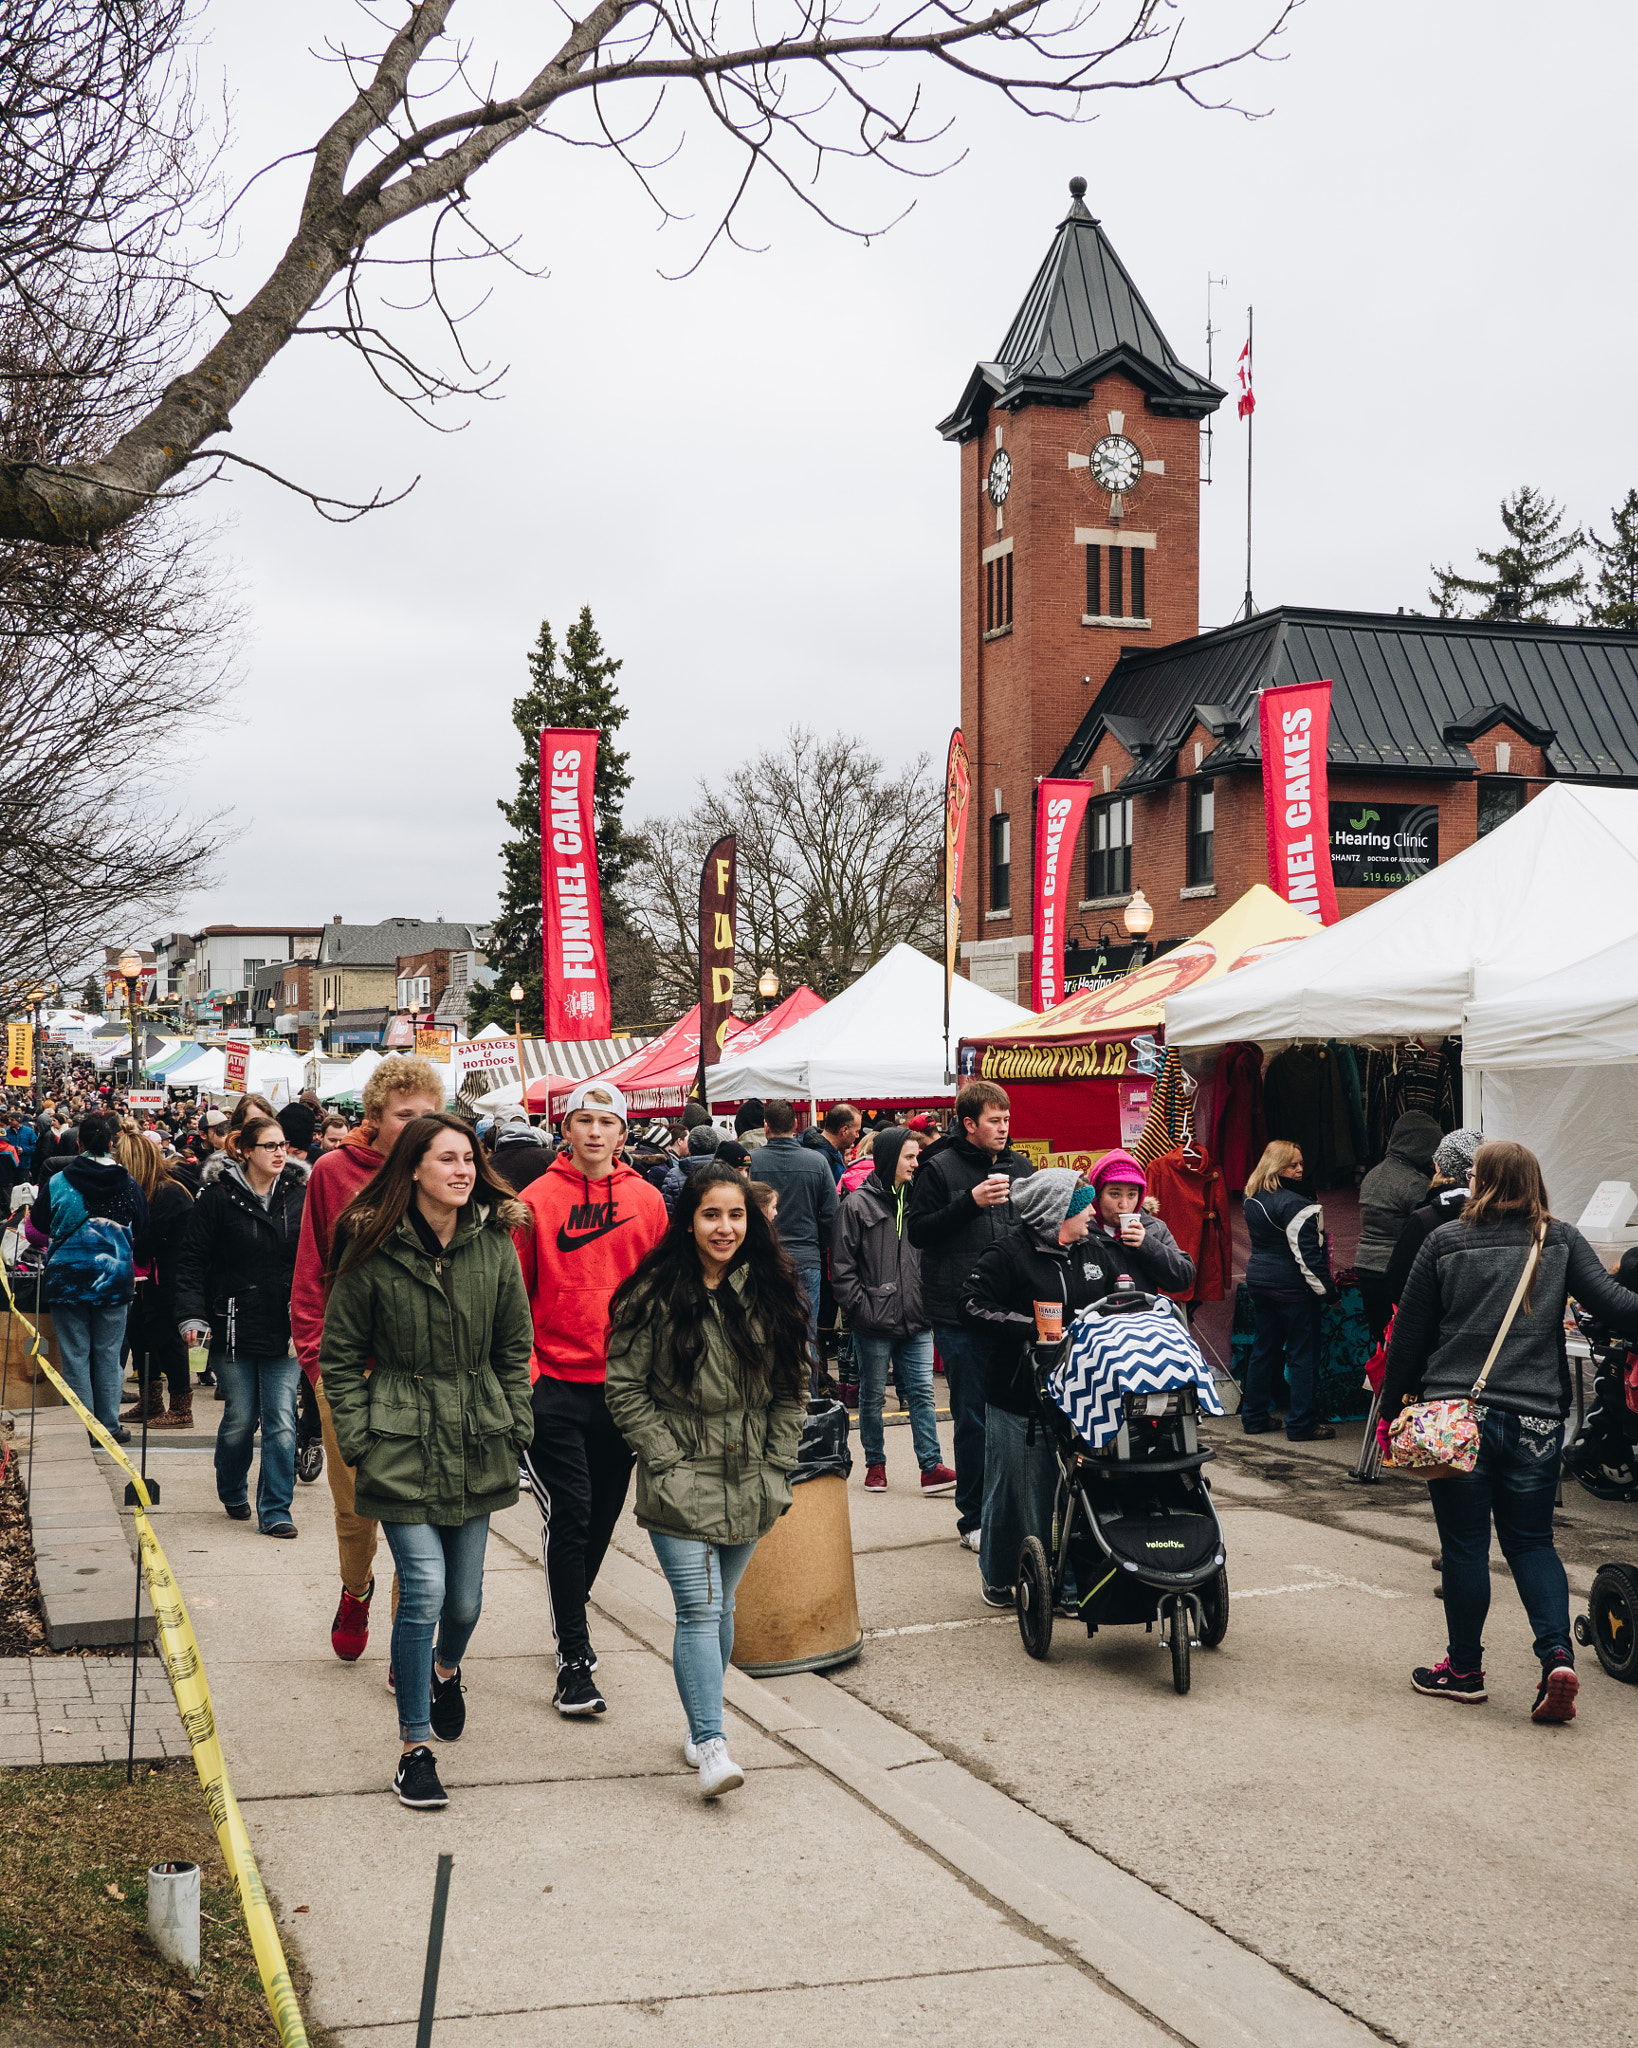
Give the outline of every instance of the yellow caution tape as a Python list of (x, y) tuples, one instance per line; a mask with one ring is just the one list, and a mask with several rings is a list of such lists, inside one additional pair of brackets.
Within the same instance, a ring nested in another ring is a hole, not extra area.
[(211, 1698), (197, 1641), (180, 1589), (145, 1511), (151, 1503), (144, 1480), (106, 1430), (49, 1363), (38, 1328), (19, 1311), (2, 1264), (0, 1283), (11, 1313), (32, 1336), (29, 1354), (134, 1484), (141, 1504), (133, 1510), (141, 1565), (155, 1617), (160, 1650), (225, 1862), (234, 1877), (267, 2002), (284, 2048), (307, 2048), (307, 2037), (281, 1943), (238, 1805), (230, 1786), (215, 1727)]

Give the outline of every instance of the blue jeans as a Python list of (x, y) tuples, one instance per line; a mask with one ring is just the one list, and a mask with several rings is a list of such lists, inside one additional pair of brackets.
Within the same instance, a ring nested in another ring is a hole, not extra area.
[(1552, 1520), (1565, 1427), (1493, 1408), (1483, 1410), (1479, 1456), (1473, 1472), (1428, 1483), (1441, 1542), (1443, 1591), (1451, 1667), (1464, 1673), (1482, 1670), (1484, 1625), (1491, 1598), (1489, 1551), (1491, 1521), (1534, 1632), (1534, 1650), (1540, 1660), (1557, 1651), (1573, 1658), (1566, 1571), (1554, 1548)]
[(674, 1677), (694, 1744), (722, 1735), (723, 1676), (730, 1662), (734, 1637), (734, 1594), (756, 1544), (721, 1544), (649, 1530), (650, 1541), (671, 1588), (676, 1610), (673, 1661)]
[(823, 1366), (819, 1356), (817, 1335), (823, 1273), (822, 1266), (816, 1264), (811, 1266), (797, 1263), (797, 1275), (808, 1298), (808, 1337), (813, 1363), (810, 1375), (810, 1392), (815, 1394), (823, 1374)]
[(256, 1500), (258, 1525), (262, 1531), (290, 1522), (295, 1480), (298, 1360), (290, 1356), (255, 1357), (212, 1351), (210, 1364), (226, 1403), (215, 1446), (215, 1472), (219, 1499), (227, 1506), (243, 1505), (247, 1499), (247, 1482), (258, 1421), (261, 1429), (261, 1453)]
[(402, 1740), (423, 1743), (431, 1734), (429, 1715), (435, 1632), (437, 1661), (450, 1671), (460, 1664), (481, 1612), (484, 1562), (490, 1517), (481, 1515), (455, 1526), (383, 1522), (382, 1527), (398, 1575), (399, 1599), (391, 1634), (391, 1657)]
[(1285, 1428), (1289, 1439), (1309, 1436), (1319, 1423), (1315, 1389), (1318, 1358), (1321, 1304), (1318, 1295), (1295, 1301), (1260, 1292), (1254, 1294), (1255, 1332), (1243, 1396), (1242, 1427), (1255, 1434), (1269, 1428), (1271, 1408), (1280, 1395), (1282, 1379), (1289, 1378), (1290, 1396)]
[(896, 1368), (899, 1386), (909, 1405), (914, 1452), (920, 1469), (926, 1472), (941, 1462), (933, 1388), (933, 1341), (930, 1329), (897, 1340), (863, 1330), (852, 1333), (859, 1376), (860, 1443), (867, 1466), (886, 1462), (882, 1414), (889, 1368)]
[(1005, 1592), (1015, 1585), (1019, 1551), (1026, 1536), (1034, 1533), (1052, 1556), (1052, 1527), (1058, 1471), (1044, 1422), (990, 1405), (987, 1410), (985, 1477), (982, 1506), (982, 1532), (979, 1559), (981, 1581), (994, 1592)]
[(116, 1438), (120, 1427), (119, 1408), (123, 1375), (121, 1360), (129, 1302), (100, 1305), (66, 1303), (50, 1309), (58, 1344), (63, 1377), (84, 1405)]
[(985, 1334), (954, 1325), (934, 1324), (933, 1337), (945, 1370), (953, 1427), (953, 1452), (957, 1481), (955, 1493), (959, 1532), (965, 1533), (980, 1526), (984, 1509), (986, 1416), (985, 1365), (992, 1340)]

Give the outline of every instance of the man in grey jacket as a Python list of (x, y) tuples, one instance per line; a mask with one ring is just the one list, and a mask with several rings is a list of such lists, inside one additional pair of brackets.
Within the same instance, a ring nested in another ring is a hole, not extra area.
[[(821, 1154), (800, 1144), (794, 1136), (795, 1112), (791, 1102), (775, 1100), (765, 1103), (767, 1142), (755, 1160), (755, 1179), (774, 1188), (779, 1196), (777, 1231), (796, 1268), (808, 1297), (810, 1349), (816, 1342), (824, 1257), (830, 1245), (837, 1211), (836, 1186)], [(813, 1384), (816, 1392), (822, 1375), (815, 1353)]]
[(885, 1438), (881, 1416), (889, 1367), (894, 1370), (909, 1407), (912, 1436), (924, 1496), (951, 1492), (957, 1475), (942, 1462), (932, 1384), (934, 1355), (931, 1325), (922, 1303), (919, 1253), (909, 1241), (905, 1227), (910, 1184), (921, 1148), (916, 1134), (895, 1127), (878, 1133), (873, 1147), (873, 1172), (840, 1203), (832, 1239), (832, 1287), (852, 1335), (859, 1364), (860, 1441), (866, 1464), (865, 1491), (886, 1491)]
[(1431, 1178), (1433, 1156), (1443, 1134), (1437, 1121), (1422, 1111), (1406, 1111), (1392, 1125), (1386, 1157), (1366, 1174), (1359, 1188), (1360, 1232), (1354, 1265), (1373, 1344), (1380, 1339), (1393, 1310), (1385, 1278), (1401, 1232), (1412, 1213), (1426, 1200)]

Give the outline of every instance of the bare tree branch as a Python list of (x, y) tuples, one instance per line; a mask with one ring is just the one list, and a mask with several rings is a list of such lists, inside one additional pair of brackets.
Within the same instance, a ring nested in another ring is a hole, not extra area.
[[(745, 160), (700, 256), (728, 236), (758, 172), (766, 172), (825, 222), (847, 228), (821, 201), (814, 187), (830, 159), (864, 161), (921, 176), (915, 153), (940, 144), (948, 125), (924, 109), (918, 66), (990, 88), (1030, 115), (1082, 119), (1094, 94), (1171, 86), (1204, 107), (1210, 80), (1251, 56), (1267, 56), (1297, 0), (1270, 0), (1274, 20), (1245, 48), (1195, 59), (1183, 54), (1184, 18), (1167, 0), (1008, 0), (988, 6), (957, 0), (903, 0), (897, 13), (865, 0), (778, 0), (785, 20), (772, 35), (760, 0), (741, 0), (737, 12), (688, 0), (603, 0), (569, 25), (557, 48), (513, 94), (444, 110), (439, 103), (467, 87), (471, 51), (443, 43), (459, 0), (396, 0), (402, 18), (373, 58), (336, 47), (352, 87), (351, 101), (316, 143), (295, 233), (267, 276), (210, 347), (99, 458), (70, 472), (42, 456), (0, 458), (0, 537), (79, 545), (117, 528), (230, 425), (234, 409), (339, 280), (345, 316), (340, 328), (389, 391), (417, 406), (489, 384), (456, 381), (416, 365), (365, 316), (357, 295), (358, 274), (375, 239), (428, 210), (466, 228), (469, 183), (499, 152), (530, 132), (570, 145), (575, 107), (584, 101), (597, 144), (616, 149), (653, 190), (632, 149), (672, 88), (691, 87)], [(63, 170), (67, 114), (47, 108), (19, 145), (19, 170), (48, 186)], [(0, 0), (0, 103), (9, 65), (3, 32), (8, 17), (84, 17), (96, 0)], [(131, 218), (152, 225), (176, 199), (164, 181), (132, 195)], [(638, 91), (639, 117), (627, 125), (607, 121), (611, 94)], [(437, 237), (433, 236), (431, 300), (453, 335), (460, 322), (436, 289)], [(27, 266), (0, 269), (0, 292), (28, 290)], [(154, 0), (179, 19), (185, 0)], [(1119, 5), (1125, 10), (1104, 30), (1102, 16)]]

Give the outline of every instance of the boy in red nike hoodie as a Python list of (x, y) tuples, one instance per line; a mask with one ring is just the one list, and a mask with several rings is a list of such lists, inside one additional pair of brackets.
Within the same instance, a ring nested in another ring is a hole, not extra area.
[(587, 1600), (626, 1498), (633, 1462), (631, 1451), (608, 1415), (604, 1394), (610, 1297), (666, 1232), (668, 1215), (659, 1192), (618, 1157), (627, 1128), (626, 1103), (617, 1086), (593, 1080), (572, 1091), (563, 1120), (565, 1144), (548, 1170), (525, 1187), (520, 1198), (534, 1214), (534, 1229), (515, 1238), (534, 1317), (533, 1385), (534, 1441), (523, 1457), (523, 1471), (542, 1515), (542, 1552), (559, 1666), (554, 1703), (564, 1717), (602, 1713), (607, 1705), (592, 1679), (597, 1664), (587, 1632)]

